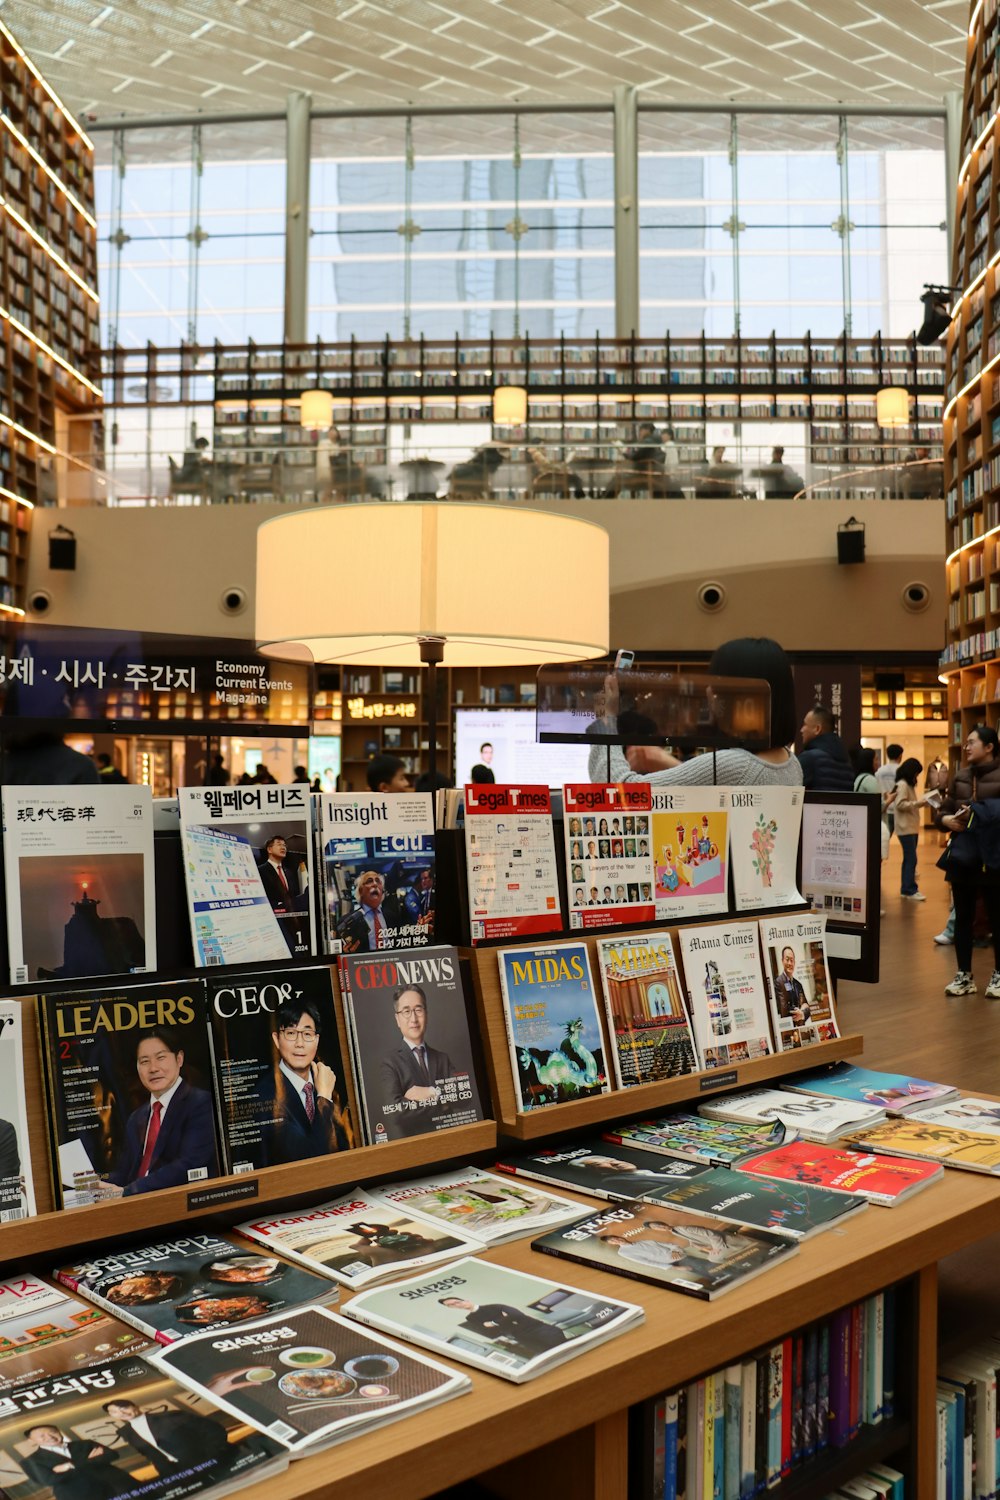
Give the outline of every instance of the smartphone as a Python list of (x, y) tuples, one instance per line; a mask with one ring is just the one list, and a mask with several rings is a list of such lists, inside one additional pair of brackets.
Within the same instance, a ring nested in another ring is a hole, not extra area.
[(624, 650), (618, 650), (616, 654), (614, 665), (614, 670), (616, 673), (630, 670), (634, 663), (635, 655), (634, 651)]

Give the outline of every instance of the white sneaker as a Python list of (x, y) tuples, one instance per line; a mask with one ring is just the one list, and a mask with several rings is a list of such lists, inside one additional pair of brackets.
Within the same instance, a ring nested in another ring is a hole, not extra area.
[[(949, 985), (945, 987), (944, 993), (949, 996), (962, 996), (977, 993), (977, 987), (974, 981), (972, 974), (966, 971), (958, 971)], [(994, 979), (1000, 979), (1000, 975), (994, 975)], [(1000, 999), (1000, 991), (996, 997)]]
[(947, 946), (953, 945), (953, 937), (949, 936), (945, 930), (940, 933), (933, 936), (933, 942), (938, 945)]
[(1000, 1000), (1000, 970), (994, 970), (990, 981), (984, 993), (986, 998)]
[(922, 902), (926, 900), (925, 895), (918, 891), (911, 893), (901, 893), (903, 899), (907, 899), (913, 901)]

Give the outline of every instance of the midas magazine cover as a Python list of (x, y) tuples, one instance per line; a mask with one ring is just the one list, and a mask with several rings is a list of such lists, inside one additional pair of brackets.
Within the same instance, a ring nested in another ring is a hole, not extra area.
[(56, 1270), (56, 1280), (162, 1343), (171, 1343), (199, 1329), (232, 1326), (290, 1307), (330, 1299), (335, 1290), (329, 1281), (233, 1235), (205, 1233), (115, 1250)]
[(148, 786), (3, 787), (2, 797), (10, 982), (97, 977), (106, 974), (139, 973), (156, 968), (152, 800)]
[(278, 1472), (287, 1458), (273, 1442), (207, 1401), (192, 1395), (169, 1376), (136, 1357), (112, 1360), (91, 1371), (43, 1380), (0, 1397), (0, 1492), (20, 1500), (185, 1500), (224, 1485), (236, 1486)]
[(663, 1285), (708, 1301), (797, 1252), (797, 1244), (779, 1234), (680, 1209), (665, 1203), (610, 1204), (605, 1210), (532, 1241), (535, 1249), (624, 1276)]
[(356, 1144), (329, 968), (320, 967), (274, 970), (230, 976), (209, 975), (207, 984), (218, 1097), (222, 1121), (222, 1149), (226, 1171), (239, 1175), (261, 1167), (317, 1157), (345, 1150)]
[(29, 1270), (13, 1274), (0, 1283), (0, 1391), (92, 1368), (112, 1358), (141, 1353), (149, 1347), (149, 1339), (64, 1289), (53, 1287)]
[(583, 942), (497, 951), (512, 1066), (521, 1111), (610, 1091), (603, 1039), (586, 946)]
[(39, 1002), (43, 1053), (49, 1089), (54, 1189), (62, 1207), (78, 1206), (103, 1197), (135, 1194), (204, 1180), (219, 1175), (219, 1156), (204, 985), (197, 980), (41, 995)]
[(467, 1377), (370, 1333), (322, 1307), (306, 1307), (226, 1333), (197, 1335), (152, 1356), (156, 1364), (295, 1453), (307, 1446), (314, 1449), (411, 1414), (470, 1389)]
[(345, 1306), (346, 1315), (515, 1382), (524, 1381), (643, 1321), (644, 1311), (635, 1305), (471, 1257), (444, 1268), (361, 1294)]
[(0, 1109), (0, 1223), (34, 1215), (36, 1210), (26, 1108), (25, 1073), (23, 1055), (23, 1010), (19, 1000), (2, 1000), (0, 1004), (0, 1097), (4, 1102)]
[(307, 785), (222, 788), (180, 788), (178, 793), (185, 876), (196, 963), (205, 967), (307, 956), (319, 952), (314, 926), (312, 809)]
[(340, 962), (345, 983), (344, 1002), (355, 1055), (355, 1079), (369, 1144), (376, 1144), (482, 1120), (483, 1112), (475, 1076), (469, 1026), (458, 953), (451, 947), (435, 947), (381, 955), (344, 956)]
[(378, 949), (426, 946), (434, 940), (435, 866), (432, 800), (430, 794), (384, 794), (340, 793), (320, 797), (320, 834), (323, 852), (328, 948), (329, 953), (373, 952)]

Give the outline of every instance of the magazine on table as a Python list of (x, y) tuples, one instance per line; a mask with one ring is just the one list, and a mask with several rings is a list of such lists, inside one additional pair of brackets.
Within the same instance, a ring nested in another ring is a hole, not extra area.
[(4, 1102), (0, 1109), (0, 1224), (35, 1215), (36, 1206), (27, 1117), (23, 1039), (23, 1008), (17, 999), (0, 1000), (0, 1097)]
[(374, 955), (344, 955), (338, 960), (347, 1025), (352, 1044), (355, 1080), (367, 1144), (375, 1145), (483, 1120), (483, 1108), (475, 1075), (469, 1019), (458, 952), (452, 947), (429, 947)]
[(244, 1420), (225, 1411), (220, 1401), (197, 1395), (143, 1358), (124, 1356), (72, 1375), (56, 1375), (6, 1393), (0, 1403), (0, 1486), (4, 1495), (20, 1495), (32, 1500), (104, 1500), (112, 1495), (144, 1500), (182, 1500), (203, 1495), (215, 1496), (279, 1473), (287, 1464), (287, 1452), (270, 1438), (247, 1430)]
[(709, 1301), (777, 1264), (783, 1264), (798, 1248), (786, 1237), (662, 1203), (617, 1203), (533, 1241), (534, 1249), (594, 1268), (667, 1287)]
[(790, 1051), (839, 1037), (825, 943), (826, 917), (810, 913), (774, 919), (762, 919), (759, 924), (774, 1034), (779, 1051)]
[(496, 1163), (495, 1171), (584, 1193), (603, 1199), (628, 1201), (655, 1193), (661, 1187), (700, 1176), (711, 1170), (707, 1163), (658, 1156), (650, 1152), (599, 1139), (573, 1141), (560, 1146), (538, 1149), (502, 1159)]
[(373, 1195), (385, 1204), (478, 1241), (484, 1245), (498, 1245), (545, 1227), (565, 1222), (579, 1212), (579, 1204), (554, 1195), (542, 1193), (522, 1181), (514, 1182), (508, 1177), (474, 1168), (466, 1168), (429, 1178), (382, 1186), (371, 1190)]
[(349, 1104), (345, 1062), (341, 1050), (330, 969), (326, 967), (295, 967), (229, 975), (209, 974), (206, 979), (213, 1048), (215, 1081), (222, 1125), (221, 1142), (226, 1171), (235, 1174), (340, 1152), (358, 1144)]
[(444, 1268), (360, 1294), (344, 1307), (347, 1317), (520, 1384), (644, 1321), (642, 1307), (472, 1257)]
[(424, 947), (434, 942), (435, 852), (432, 800), (430, 794), (331, 793), (319, 796), (319, 835), (322, 852), (327, 949), (330, 954), (366, 953), (382, 949)]
[(547, 785), (523, 785), (469, 784), (464, 789), (464, 832), (471, 938), (473, 945), (485, 940), (561, 932), (562, 926), (550, 793)]
[(773, 1051), (756, 922), (730, 922), (679, 929), (678, 935), (695, 1042), (703, 1069), (721, 1068), (771, 1055)]
[(210, 1043), (204, 984), (198, 980), (43, 994), (39, 1000), (43, 1058), (49, 1090), (54, 1192), (58, 1206), (74, 1207), (108, 1197), (128, 1196), (219, 1176), (220, 1162)]
[(753, 787), (728, 790), (730, 849), (734, 897), (737, 911), (750, 912), (781, 906), (803, 904), (803, 898), (798, 888), (796, 874), (804, 795), (801, 787)]
[(853, 1131), (877, 1124), (886, 1118), (885, 1110), (876, 1106), (800, 1094), (777, 1088), (762, 1088), (722, 1095), (697, 1106), (698, 1113), (706, 1118), (730, 1122), (759, 1123), (777, 1120), (783, 1122), (799, 1139), (829, 1144)]
[(321, 1306), (308, 1306), (252, 1323), (236, 1331), (199, 1333), (150, 1357), (153, 1364), (234, 1417), (295, 1454), (314, 1451), (421, 1411), (470, 1390), (469, 1377), (366, 1330)]
[(359, 1187), (342, 1197), (298, 1213), (289, 1212), (245, 1222), (239, 1226), (242, 1233), (270, 1251), (284, 1255), (351, 1288), (359, 1288), (392, 1275), (430, 1265), (478, 1250), (481, 1243), (424, 1218), (417, 1219)]
[(910, 1118), (926, 1122), (972, 1131), (1000, 1136), (1000, 1100), (969, 1096), (961, 1096), (944, 1103), (922, 1107), (910, 1113)]
[(302, 957), (319, 952), (313, 912), (313, 846), (311, 802), (308, 785), (180, 788), (178, 794), (187, 896), (196, 964), (205, 967)]
[(296, 1306), (335, 1298), (337, 1292), (328, 1280), (299, 1264), (291, 1264), (272, 1248), (266, 1251), (229, 1233), (203, 1233), (115, 1250), (55, 1270), (57, 1281), (163, 1344), (181, 1340), (197, 1329), (230, 1327)]
[(541, 947), (498, 950), (497, 955), (513, 1077), (520, 1110), (527, 1111), (609, 1091), (603, 1038), (586, 943), (578, 942)]
[(785, 1090), (872, 1105), (883, 1109), (890, 1116), (906, 1114), (933, 1106), (942, 1106), (958, 1099), (958, 1090), (952, 1086), (907, 1075), (875, 1071), (847, 1063), (839, 1063), (830, 1068), (797, 1075), (780, 1086)]
[(842, 1226), (853, 1214), (867, 1207), (868, 1200), (862, 1196), (850, 1196), (803, 1184), (752, 1178), (740, 1170), (719, 1167), (702, 1171), (686, 1180), (666, 1181), (657, 1186), (642, 1184), (635, 1196), (652, 1203), (664, 1203), (775, 1233), (797, 1241), (829, 1228)]
[(617, 1124), (604, 1133), (604, 1138), (612, 1142), (668, 1156), (699, 1161), (712, 1166), (738, 1166), (742, 1161), (780, 1144), (793, 1137), (794, 1132), (779, 1121), (756, 1124), (709, 1120), (696, 1113), (678, 1111), (655, 1119)]
[(860, 1150), (843, 1149), (802, 1141), (795, 1141), (739, 1164), (739, 1171), (754, 1176), (760, 1176), (822, 1188), (830, 1191), (864, 1196), (874, 1203), (890, 1207), (942, 1177), (943, 1169), (940, 1165), (896, 1158)]
[(148, 786), (5, 786), (2, 790), (4, 857), (10, 982), (15, 983), (81, 979), (153, 971), (157, 966), (152, 801)]
[(616, 1081), (619, 1088), (681, 1076), (697, 1069), (698, 1064), (691, 1024), (683, 998), (682, 985), (669, 933), (640, 934), (598, 939), (597, 960), (602, 982)]
[(847, 1142), (853, 1149), (940, 1163), (945, 1166), (1000, 1176), (1000, 1137), (993, 1133), (934, 1122), (917, 1113), (885, 1121), (880, 1124), (852, 1134)]
[(53, 1286), (31, 1271), (20, 1271), (0, 1282), (0, 1392), (104, 1365), (109, 1359), (142, 1353), (150, 1347), (150, 1339), (63, 1288)]

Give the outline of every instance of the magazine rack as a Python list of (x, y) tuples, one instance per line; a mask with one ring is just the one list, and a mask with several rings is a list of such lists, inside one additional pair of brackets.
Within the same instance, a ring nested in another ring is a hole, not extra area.
[[(496, 951), (477, 949), (461, 951), (470, 964), (482, 1032), (496, 1121), (501, 1134), (522, 1141), (534, 1141), (575, 1129), (595, 1128), (626, 1116), (636, 1118), (716, 1093), (748, 1088), (791, 1073), (805, 1071), (861, 1054), (864, 1042), (859, 1033), (724, 1068), (690, 1073), (673, 1079), (638, 1085), (561, 1104), (547, 1105), (531, 1111), (520, 1110), (513, 1075)], [(571, 939), (586, 944), (596, 993), (601, 993), (596, 954), (597, 941), (609, 933), (586, 934), (575, 932)], [(606, 1016), (599, 1005), (605, 1056), (609, 1055)], [(674, 926), (651, 928), (659, 936), (676, 931)], [(749, 920), (775, 913), (740, 913)], [(537, 946), (538, 938), (529, 938), (523, 946)], [(513, 939), (503, 946), (519, 946)], [(785, 907), (782, 912), (803, 910)], [(553, 934), (553, 942), (565, 940)], [(701, 925), (713, 925), (706, 918)]]

